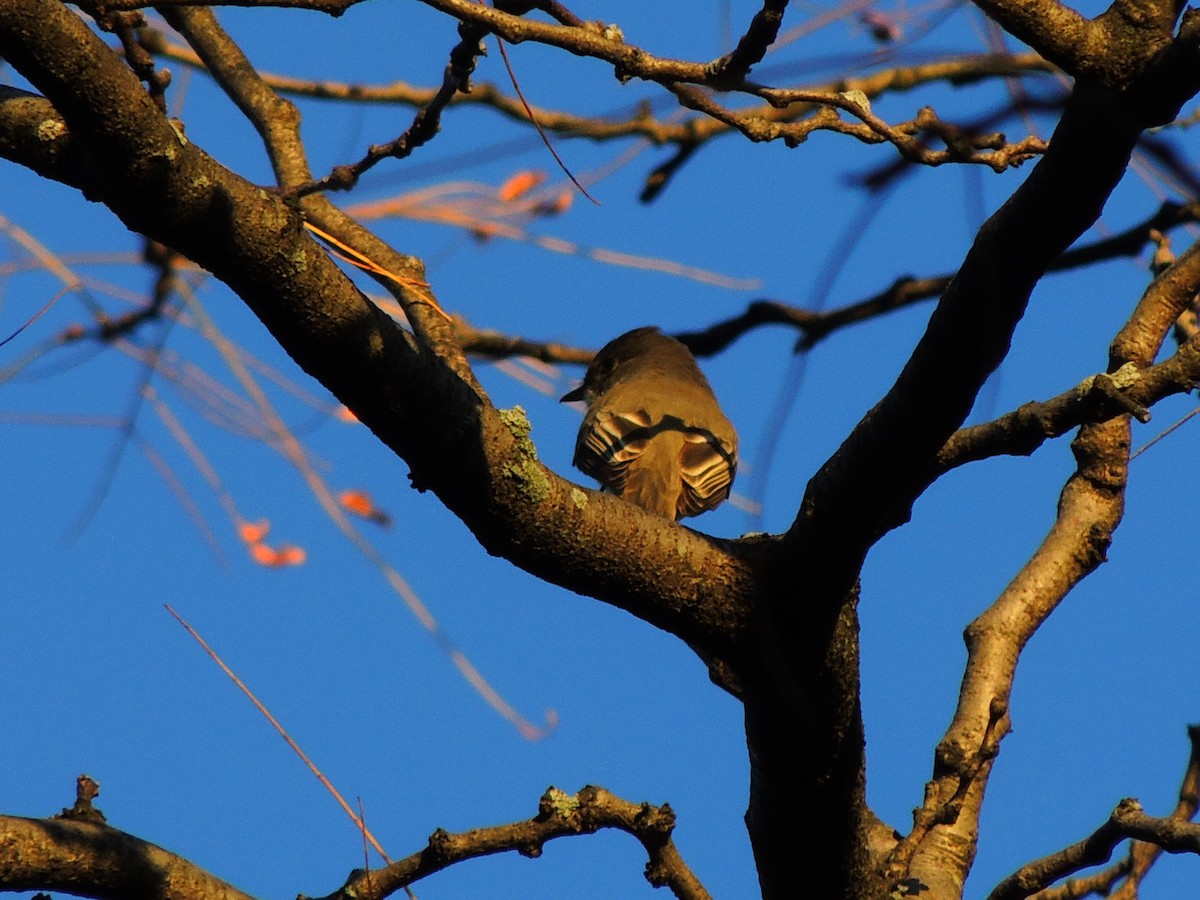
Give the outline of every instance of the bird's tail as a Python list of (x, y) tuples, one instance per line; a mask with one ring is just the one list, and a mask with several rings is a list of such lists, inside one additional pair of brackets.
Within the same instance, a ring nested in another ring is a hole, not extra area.
[(647, 443), (646, 449), (636, 458), (630, 461), (621, 494), (622, 498), (656, 514), (675, 520), (678, 516), (678, 508), (683, 485), (680, 475), (680, 457), (685, 439), (682, 433), (668, 430), (660, 433)]

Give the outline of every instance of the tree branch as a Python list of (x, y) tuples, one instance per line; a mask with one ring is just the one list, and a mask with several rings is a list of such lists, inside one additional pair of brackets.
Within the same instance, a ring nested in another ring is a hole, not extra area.
[[(1033, 287), (1054, 261), (1093, 223), (1124, 172), (1142, 130), (1170, 111), (1156, 94), (1144, 119), (1132, 97), (1113, 98), (1089, 85), (1076, 85), (1046, 154), (1010, 200), (984, 225), (895, 385), (811, 480), (796, 518), (775, 555), (778, 589), (752, 619), (743, 692), (751, 767), (751, 795), (747, 821), (765, 896), (789, 896), (792, 849), (801, 840), (825, 863), (830, 885), (863, 884), (868, 872), (860, 710), (858, 706), (857, 577), (868, 549), (886, 532), (907, 520), (913, 502), (937, 476), (936, 456), (970, 411), (979, 388), (1004, 357)], [(1073, 446), (1079, 468), (1063, 489), (1057, 523), (1038, 551), (994, 606), (968, 630), (969, 660), (957, 716), (935, 756), (934, 775), (924, 808), (939, 822), (938, 809), (956, 809), (956, 821), (933, 825), (914, 854), (907, 876), (933, 887), (933, 897), (958, 897), (977, 844), (978, 815), (992, 762), (974, 763), (996, 704), (1008, 710), (1011, 680), (1020, 646), (1074, 584), (1098, 565), (1122, 514), (1128, 451), (1128, 418), (1084, 427)], [(792, 824), (796, 809), (812, 804), (838, 813), (814, 835)], [(1168, 93), (1173, 104), (1195, 89), (1200, 70), (1184, 85), (1165, 86), (1154, 68), (1139, 89)], [(1007, 714), (995, 726), (999, 735), (1007, 732)], [(1142, 369), (1150, 360), (1129, 360)]]
[(839, 557), (845, 561), (829, 598), (841, 597), (855, 577), (867, 549), (885, 532), (907, 520), (912, 503), (936, 475), (931, 463), (971, 409), (978, 390), (1006, 355), (1011, 337), (1034, 285), (1070, 244), (1095, 221), (1109, 193), (1122, 176), (1142, 126), (1119, 114), (1114, 120), (1101, 97), (1077, 88), (1051, 141), (1050, 150), (1008, 202), (985, 224), (961, 267), (943, 293), (924, 334), (892, 389), (858, 426), (813, 479), (788, 539), (797, 546), (797, 563), (804, 568)]
[[(1192, 821), (1200, 810), (1200, 725), (1190, 725), (1187, 730), (1191, 750), (1189, 760), (1178, 794), (1178, 802), (1168, 818), (1178, 822)], [(1135, 841), (1131, 844), (1127, 858), (1129, 865), (1119, 869), (1127, 869), (1128, 876), (1118, 889), (1110, 894), (1110, 900), (1138, 900), (1138, 887), (1145, 876), (1166, 848), (1156, 842)]]
[(1200, 826), (1187, 824), (1195, 815), (1200, 804), (1200, 726), (1192, 725), (1188, 729), (1191, 751), (1175, 809), (1167, 818), (1153, 818), (1144, 814), (1136, 800), (1123, 799), (1114, 810), (1108, 821), (1087, 838), (1060, 851), (1027, 864), (999, 883), (988, 896), (988, 900), (1017, 900), (1045, 890), (1039, 897), (1045, 900), (1065, 900), (1069, 897), (1081, 897), (1082, 879), (1066, 883), (1059, 888), (1045, 891), (1051, 884), (1080, 869), (1105, 863), (1119, 842), (1128, 838), (1134, 839), (1127, 857), (1110, 869), (1090, 877), (1085, 881), (1110, 888), (1113, 882), (1124, 875), (1128, 879), (1115, 891), (1105, 890), (1105, 895), (1115, 900), (1136, 900), (1138, 883), (1162, 851), (1200, 853)]
[[(962, 761), (971, 759), (998, 703), (1007, 706), (1021, 648), (1075, 585), (1104, 561), (1106, 550), (1122, 515), (1128, 452), (1128, 417), (1083, 427), (1072, 445), (1078, 468), (1067, 482), (1060, 497), (1055, 523), (1035, 553), (995, 602), (965, 630), (968, 660), (954, 720), (935, 752), (934, 773), (922, 808), (940, 806), (959, 790)], [(973, 780), (955, 821), (932, 828), (905, 874), (932, 888), (932, 897), (956, 896), (969, 868), (978, 835), (978, 818), (990, 770), (988, 762)], [(1007, 732), (1007, 719), (999, 727)]]
[(748, 29), (731, 52), (709, 64), (711, 75), (717, 82), (727, 81), (736, 83), (745, 79), (752, 67), (762, 60), (768, 48), (777, 36), (789, 0), (764, 0), (762, 8), (755, 14)]
[[(995, 709), (1009, 710), (1017, 662), (1027, 642), (1073, 587), (1101, 564), (1122, 516), (1129, 455), (1129, 415), (1083, 426), (1071, 447), (1078, 466), (1060, 495), (1055, 522), (1040, 547), (992, 605), (965, 629), (968, 657), (955, 717), (935, 752), (934, 771), (922, 810), (935, 810), (961, 791), (963, 762), (971, 760), (982, 737), (994, 728)], [(1177, 316), (1189, 304), (1200, 277), (1200, 246), (1195, 246), (1171, 268), (1153, 282), (1114, 341), (1110, 368), (1112, 375), (1148, 369)], [(906, 875), (934, 888), (934, 896), (952, 896), (967, 875), (978, 833), (978, 820), (991, 762), (979, 768), (954, 822), (936, 826), (928, 834), (907, 871), (888, 871), (889, 884)], [(1007, 719), (1000, 723), (1001, 734), (1007, 731)]]
[(356, 870), (342, 888), (321, 900), (381, 900), (398, 890), (442, 869), (463, 861), (504, 852), (517, 852), (532, 859), (541, 855), (544, 843), (558, 838), (594, 833), (606, 827), (621, 830), (639, 839), (649, 856), (644, 876), (653, 887), (668, 887), (680, 900), (709, 900), (709, 894), (680, 856), (671, 838), (676, 818), (668, 805), (657, 807), (646, 803), (636, 804), (624, 800), (599, 787), (587, 786), (572, 796), (552, 787), (540, 798), (538, 814), (527, 821), (451, 834), (439, 829), (431, 835), (427, 848), (376, 871)]
[(259, 76), (241, 49), (220, 26), (213, 12), (206, 8), (184, 7), (178, 8), (164, 7), (159, 13), (192, 46), (198, 62), (202, 63), (216, 82), (252, 124), (262, 139), (278, 184), (288, 185), (311, 180), (311, 173), (299, 131), (300, 113), (292, 103), (280, 97)]
[(301, 196), (326, 190), (348, 190), (354, 187), (363, 175), (381, 161), (388, 158), (403, 159), (431, 140), (440, 130), (442, 113), (453, 97), (470, 92), (470, 78), (475, 70), (477, 59), (485, 50), (483, 39), (487, 32), (464, 23), (459, 26), (460, 41), (450, 51), (441, 86), (430, 100), (419, 108), (409, 128), (398, 137), (384, 144), (370, 146), (366, 154), (357, 163), (335, 166), (330, 174), (317, 181), (295, 187), (295, 195)]
[[(938, 296), (950, 282), (953, 276), (945, 274), (925, 277), (903, 276), (878, 294), (829, 310), (811, 311), (772, 299), (753, 300), (744, 312), (700, 330), (675, 335), (698, 356), (715, 355), (748, 332), (763, 325), (782, 324), (791, 326), (800, 332), (798, 347), (808, 349), (838, 330)], [(1064, 271), (1109, 259), (1137, 256), (1152, 239), (1151, 233), (1200, 221), (1200, 201), (1184, 204), (1166, 200), (1156, 212), (1142, 221), (1116, 234), (1068, 250), (1047, 267), (1048, 272)]]
[(42, 820), (0, 815), (0, 886), (9, 891), (51, 890), (107, 900), (125, 900), (135, 897), (151, 900), (254, 900), (249, 896), (183, 858), (105, 824), (59, 818)]
[(211, 6), (290, 8), (321, 12), (335, 18), (339, 17), (353, 6), (366, 0), (265, 0), (197, 0), (106, 0), (105, 7), (114, 10), (135, 10), (152, 6), (156, 8), (195, 8)]
[(1045, 58), (1072, 74), (1078, 74), (1081, 62), (1097, 37), (1097, 29), (1079, 13), (1056, 0), (974, 0), (975, 5), (1008, 32), (1034, 49)]
[(990, 422), (964, 428), (953, 434), (937, 456), (938, 471), (946, 471), (976, 461), (1000, 455), (1030, 455), (1050, 439), (1056, 438), (1081, 425), (1105, 421), (1117, 415), (1131, 414), (1143, 421), (1149, 421), (1147, 409), (1166, 397), (1192, 391), (1200, 381), (1200, 337), (1188, 340), (1169, 360), (1140, 372), (1127, 370), (1116, 379), (1104, 373), (1085, 380), (1082, 384), (1047, 401), (1027, 403), (1015, 410)]
[[(831, 95), (844, 91), (859, 91), (871, 100), (890, 93), (906, 92), (928, 83), (943, 82), (958, 87), (994, 78), (1008, 78), (1055, 71), (1036, 53), (990, 54), (965, 55), (909, 66), (900, 66), (810, 87), (811, 94)], [(547, 131), (599, 140), (641, 136), (657, 144), (695, 147), (732, 130), (725, 122), (699, 117), (682, 122), (654, 117), (645, 104), (639, 104), (630, 111), (589, 116), (543, 107), (532, 107), (536, 119)], [(283, 94), (329, 100), (374, 104), (397, 104), (419, 107), (428, 105), (440, 90), (398, 82), (378, 85), (322, 80), (309, 80), (271, 73), (258, 74), (264, 83)], [(530, 120), (523, 104), (490, 82), (472, 84), (470, 93), (455, 93), (448, 106), (473, 105), (487, 106), (512, 119), (523, 122)], [(140, 34), (143, 44), (150, 52), (189, 66), (203, 68), (205, 64), (194, 51), (170, 41), (163, 33), (146, 28)], [(812, 112), (812, 104), (796, 103), (784, 110), (767, 104), (752, 110), (756, 115), (778, 119), (794, 119)]]
[(486, 358), (499, 359), (514, 356), (524, 356), (550, 363), (567, 363), (586, 366), (592, 361), (595, 351), (573, 347), (555, 342), (545, 342), (510, 336), (494, 330), (476, 328), (460, 317), (455, 317), (453, 324), (456, 339), (465, 352)]
[[(448, 326), (428, 313), (418, 341), (366, 300), (304, 231), (293, 207), (220, 167), (192, 143), (183, 141), (118, 58), (65, 7), (52, 0), (14, 0), (0, 19), (0, 54), (48, 96), (57, 112), (43, 105), (43, 126), (53, 122), (90, 160), (84, 192), (108, 205), (129, 227), (167, 244), (216, 274), (243, 299), (297, 363), (326, 386), (411, 467), (414, 486), (431, 490), (469, 526), (483, 546), (546, 580), (614, 604), (703, 648), (725, 648), (743, 626), (757, 588), (754, 559), (763, 555), (762, 546), (715, 540), (643, 512), (618, 498), (576, 487), (540, 464), (521, 411), (497, 411), (477, 387)], [(410, 318), (420, 321), (424, 307), (419, 295), (406, 297)], [(394, 252), (376, 240), (381, 254)]]

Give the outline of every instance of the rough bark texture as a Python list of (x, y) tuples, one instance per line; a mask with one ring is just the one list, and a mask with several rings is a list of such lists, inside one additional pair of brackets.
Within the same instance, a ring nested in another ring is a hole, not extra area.
[[(213, 161), (162, 114), (128, 67), (70, 9), (54, 0), (6, 0), (0, 7), (0, 54), (44, 96), (0, 88), (0, 154), (105, 204), (131, 229), (163, 242), (211, 271), (237, 293), (300, 367), (320, 381), (410, 467), (414, 486), (431, 491), (470, 528), (483, 547), (541, 578), (619, 607), (686, 640), (711, 665), (714, 677), (743, 700), (751, 777), (747, 823), (765, 897), (885, 898), (905, 879), (919, 879), (932, 898), (959, 898), (975, 852), (979, 811), (996, 746), (1007, 729), (1007, 696), (1022, 645), (1074, 584), (1100, 564), (1122, 514), (1129, 419), (1097, 399), (1065, 399), (968, 433), (958, 432), (984, 382), (1003, 359), (1035, 285), (1061, 254), (1096, 220), (1145, 128), (1167, 121), (1200, 86), (1200, 24), (1192, 13), (1173, 37), (1177, 6), (1120, 4), (1095, 21), (1053, 2), (978, 2), (1000, 24), (1079, 78), (1047, 151), (1018, 191), (981, 229), (896, 383), (813, 477), (790, 530), (783, 536), (719, 541), (567, 481), (540, 464), (522, 412), (496, 409), (475, 380), (450, 326), (431, 314), (418, 263), (358, 231), (320, 198), (288, 199), (250, 183)], [(966, 632), (970, 657), (955, 721), (938, 750), (926, 803), (908, 840), (873, 843), (880, 826), (866, 805), (863, 725), (859, 700), (858, 575), (866, 555), (882, 535), (906, 522), (916, 499), (947, 468), (995, 452), (1028, 452), (1047, 435), (1079, 425), (1077, 469), (1064, 488), (1056, 521), (1042, 546), (1000, 598)], [(240, 895), (151, 847), (115, 840), (98, 826), (9, 819), (0, 855), (25, 867), (0, 869), (0, 887), (74, 890), (83, 884), (71, 861), (84, 858), (109, 868), (104, 896), (189, 897)], [(290, 113), (231, 49), (208, 12), (176, 9), (166, 14), (261, 128), (282, 185), (310, 179)], [(1147, 376), (1129, 395), (1146, 404), (1192, 383), (1200, 366), (1192, 343), (1161, 368), (1150, 369), (1163, 337), (1200, 280), (1194, 252), (1172, 269), (1113, 344), (1113, 369), (1130, 362)], [(475, 24), (581, 51), (685, 92), (713, 74), (675, 61), (652, 60), (569, 24), (517, 26), (503, 9), (446, 0), (434, 5)], [(404, 330), (356, 290), (302, 227), (304, 216), (349, 234), (414, 280), (393, 289), (410, 314), (414, 331)], [(784, 4), (767, 3), (753, 34), (718, 74), (749, 70), (777, 29)]]

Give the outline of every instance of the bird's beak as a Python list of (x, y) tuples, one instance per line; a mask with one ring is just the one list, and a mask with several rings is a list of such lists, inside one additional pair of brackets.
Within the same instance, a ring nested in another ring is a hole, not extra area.
[(581, 383), (578, 387), (571, 391), (561, 397), (559, 402), (564, 402), (585, 401), (585, 394), (584, 385)]

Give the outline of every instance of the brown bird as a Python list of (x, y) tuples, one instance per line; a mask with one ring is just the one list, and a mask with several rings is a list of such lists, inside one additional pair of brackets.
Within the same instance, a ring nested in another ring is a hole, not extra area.
[(584, 400), (588, 407), (578, 435), (573, 462), (576, 467), (599, 481), (604, 488), (647, 510), (677, 520), (713, 509), (729, 496), (737, 464), (737, 435), (687, 346), (649, 326), (629, 331), (602, 347), (589, 366), (581, 386), (562, 397), (562, 401)]

